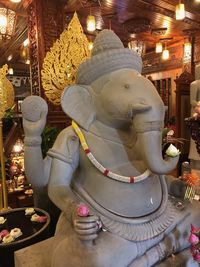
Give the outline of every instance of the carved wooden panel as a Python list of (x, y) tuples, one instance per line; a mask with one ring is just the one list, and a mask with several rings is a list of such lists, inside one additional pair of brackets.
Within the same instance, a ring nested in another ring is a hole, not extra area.
[(55, 106), (49, 102), (47, 98), (45, 97), (41, 82), (41, 70), (44, 58), (46, 54), (50, 49), (55, 41), (63, 30), (63, 10), (62, 5), (53, 0), (34, 0), (29, 3), (28, 9), (28, 25), (30, 45), (30, 54), (31, 68), (30, 66), (32, 85), (32, 95), (39, 95), (47, 101), (49, 110), (48, 115), (48, 123), (53, 126), (57, 126), (58, 128), (62, 128), (69, 123), (69, 119), (67, 120), (65, 115), (62, 111), (60, 106)]
[(150, 53), (146, 54), (143, 58), (143, 68), (142, 73), (145, 74), (162, 71), (167, 71), (165, 70), (180, 68), (182, 67), (182, 65), (183, 47), (182, 49), (183, 44), (181, 43), (178, 44), (180, 45), (174, 46), (169, 48), (170, 56), (171, 57), (167, 60), (163, 60), (161, 54), (161, 53), (156, 54), (155, 52)]
[[(194, 78), (191, 74), (191, 73), (185, 71), (175, 80), (176, 84), (176, 115), (177, 133), (177, 137), (181, 137), (190, 140), (190, 134), (188, 129), (184, 120), (185, 118), (190, 117), (191, 108), (190, 105), (190, 85)], [(183, 153), (187, 154), (189, 150), (189, 142), (185, 142), (184, 146), (182, 148)]]
[(195, 40), (194, 51), (194, 61), (195, 63), (199, 63), (200, 61), (200, 36), (197, 36)]
[(40, 0), (38, 1), (32, 1), (29, 6), (28, 9), (28, 27), (29, 43), (29, 47), (30, 65), (31, 87), (31, 91), (32, 95), (41, 95), (41, 91), (40, 72), (41, 68), (39, 51), (39, 39), (40, 35), (39, 31), (40, 29), (39, 25), (41, 18), (41, 2)]
[(159, 94), (163, 101), (164, 105), (168, 107), (168, 109), (165, 114), (165, 125), (166, 125), (169, 119), (169, 109), (170, 111), (169, 104), (169, 98), (171, 91), (171, 78), (165, 78), (167, 79), (153, 80), (152, 82), (156, 88)]

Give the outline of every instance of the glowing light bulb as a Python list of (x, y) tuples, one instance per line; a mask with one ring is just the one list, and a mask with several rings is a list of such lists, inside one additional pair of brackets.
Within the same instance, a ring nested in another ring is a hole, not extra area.
[(8, 70), (8, 74), (11, 75), (15, 74), (14, 73), (13, 68), (9, 68)]
[(169, 59), (169, 50), (165, 49), (164, 48), (162, 55), (162, 59), (165, 60)]
[(27, 38), (23, 43), (24, 48), (25, 47), (29, 45), (29, 39)]
[(90, 32), (92, 32), (96, 30), (96, 24), (95, 17), (91, 15), (88, 15), (87, 20), (87, 30)]
[(93, 42), (90, 41), (88, 46), (89, 50), (92, 50), (93, 48)]
[(11, 2), (16, 3), (20, 3), (22, 1), (20, 0), (11, 0)]
[(8, 56), (7, 59), (9, 61), (11, 61), (13, 57), (12, 54)]
[(181, 20), (185, 18), (185, 5), (181, 3), (180, 2), (177, 6), (176, 4), (176, 12), (175, 10), (176, 16), (176, 20)]
[(7, 25), (7, 20), (6, 16), (2, 15), (0, 15), (0, 27), (6, 27)]
[(156, 53), (160, 53), (164, 50), (163, 49), (162, 43), (158, 42), (157, 44), (156, 42)]

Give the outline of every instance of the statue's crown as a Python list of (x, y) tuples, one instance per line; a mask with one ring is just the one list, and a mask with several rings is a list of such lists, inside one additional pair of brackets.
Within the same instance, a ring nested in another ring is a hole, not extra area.
[(92, 53), (91, 58), (82, 63), (79, 67), (77, 74), (77, 83), (80, 84), (86, 84), (86, 85), (90, 84), (94, 81), (100, 77), (113, 71), (126, 68), (138, 70), (136, 71), (141, 72), (142, 65), (142, 61), (140, 56), (134, 51), (127, 48), (124, 48), (123, 44), (117, 35), (111, 30), (106, 29), (100, 32), (97, 36), (94, 42), (94, 45)]
[(119, 38), (113, 31), (107, 29), (102, 31), (97, 35), (97, 36), (94, 42), (92, 53), (92, 56), (99, 54), (106, 51), (106, 50), (115, 49), (119, 49), (124, 48), (123, 44)]

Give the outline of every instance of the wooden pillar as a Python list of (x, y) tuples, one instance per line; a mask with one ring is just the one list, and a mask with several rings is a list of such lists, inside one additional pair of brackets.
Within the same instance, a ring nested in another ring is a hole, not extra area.
[(47, 122), (49, 125), (56, 126), (59, 128), (64, 128), (70, 121), (66, 119), (66, 115), (62, 111), (60, 106), (55, 106), (49, 102), (44, 93), (44, 89), (42, 87), (41, 79), (41, 75), (42, 65), (46, 54), (50, 49), (53, 45), (53, 44), (63, 31), (63, 18), (64, 14), (63, 12), (64, 8), (63, 3), (58, 1), (52, 0), (25, 0), (24, 5), (27, 10), (28, 18), (28, 25), (29, 47), (30, 64), (31, 86), (31, 91), (32, 95), (39, 95), (47, 101), (49, 111), (48, 113)]
[[(175, 80), (176, 86), (176, 122), (177, 130), (176, 128), (177, 137), (185, 138), (185, 139), (189, 140), (190, 138), (189, 130), (187, 128), (184, 119), (188, 117), (190, 117), (191, 110), (190, 103), (190, 85), (194, 78), (192, 74), (186, 71), (185, 71)], [(188, 153), (189, 147), (189, 143), (185, 143), (184, 146), (185, 153)]]

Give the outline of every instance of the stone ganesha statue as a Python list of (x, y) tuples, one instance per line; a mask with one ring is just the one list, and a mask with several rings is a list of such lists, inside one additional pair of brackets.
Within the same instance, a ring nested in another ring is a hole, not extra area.
[[(131, 50), (125, 49), (119, 38), (110, 30), (103, 30), (97, 37), (95, 41), (91, 59), (86, 60), (79, 68), (77, 74), (77, 84), (66, 88), (62, 96), (61, 102), (64, 112), (74, 120), (73, 124), (61, 132), (58, 137), (44, 162), (42, 161), (40, 145), (41, 141), (40, 135), (44, 127), (47, 111), (46, 103), (41, 98), (34, 96), (27, 98), (23, 104), (23, 119), (25, 134), (25, 163), (27, 175), (31, 180), (40, 196), (48, 184), (48, 193), (51, 200), (63, 211), (58, 222), (55, 236), (62, 236), (55, 249), (49, 266), (61, 267), (66, 266), (73, 267), (77, 266), (98, 267), (123, 267), (127, 266), (140, 267), (158, 266), (159, 262), (163, 260), (162, 266), (169, 266), (168, 256), (177, 253), (177, 259), (184, 261), (185, 265), (180, 266), (196, 266), (195, 262), (190, 262), (187, 249), (189, 245), (188, 240), (191, 222), (199, 226), (199, 204), (195, 201), (191, 204), (179, 207), (177, 199), (168, 194), (169, 189), (179, 196), (180, 188), (170, 176), (165, 175), (175, 168), (178, 161), (178, 157), (162, 159), (161, 140), (165, 108), (163, 103), (153, 84), (140, 74), (142, 65), (141, 58)], [(83, 202), (89, 209), (89, 216), (81, 216), (77, 211), (77, 206)]]

